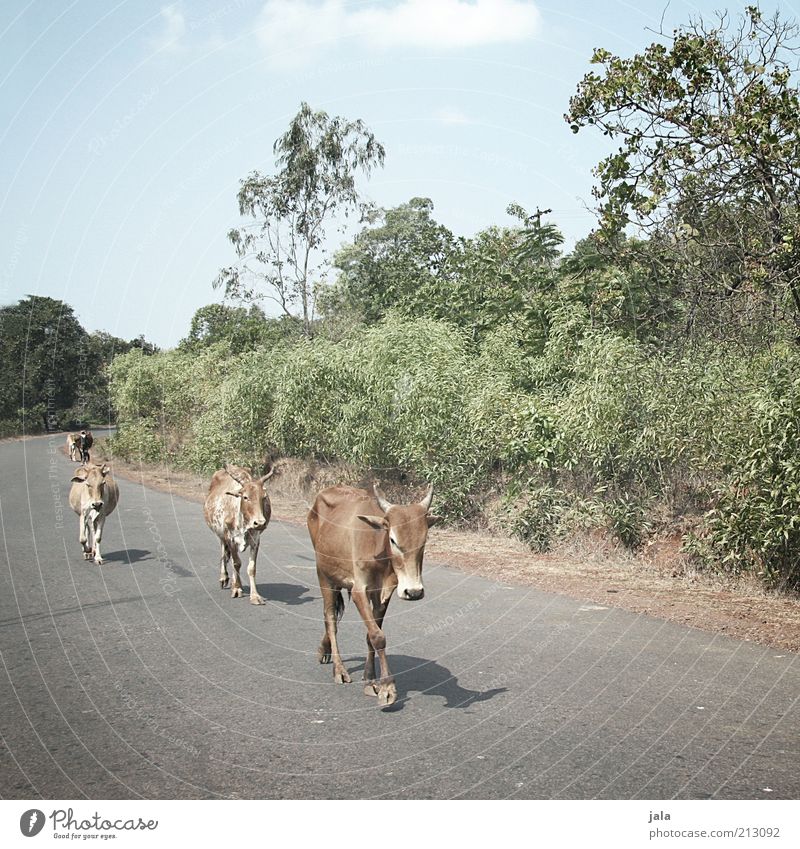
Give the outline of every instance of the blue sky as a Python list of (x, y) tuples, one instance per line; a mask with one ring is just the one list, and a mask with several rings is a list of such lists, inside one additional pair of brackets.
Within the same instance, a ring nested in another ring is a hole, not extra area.
[(698, 13), (710, 15), (720, 2), (529, 2), (525, 0), (315, 0), (184, 0), (176, 3), (102, 0), (27, 3), (6, 0), (0, 6), (0, 304), (35, 292), (72, 303), (83, 325), (128, 338), (141, 334), (162, 346), (173, 346), (186, 332), (194, 310), (221, 297), (210, 285), (219, 267), (234, 261), (225, 233), (238, 223), (236, 200), (239, 179), (254, 169), (270, 171), (272, 144), (304, 100), (319, 109), (366, 122), (386, 148), (386, 166), (361, 186), (378, 206), (393, 206), (418, 195), (433, 198), (436, 218), (462, 236), (508, 220), (504, 209), (513, 200), (530, 209), (549, 206), (569, 245), (592, 229), (591, 169), (606, 151), (603, 138), (588, 131), (573, 135), (561, 117), (596, 45), (627, 56), (651, 42), (663, 14), (666, 31)]

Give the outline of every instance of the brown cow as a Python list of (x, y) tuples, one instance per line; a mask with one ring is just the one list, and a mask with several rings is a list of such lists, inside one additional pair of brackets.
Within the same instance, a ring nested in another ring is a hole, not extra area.
[(76, 432), (72, 432), (67, 435), (67, 448), (70, 460), (74, 462), (82, 462), (80, 444), (80, 434)]
[[(332, 487), (319, 493), (309, 513), (307, 522), (316, 556), (317, 571), (324, 604), (325, 631), (318, 652), (319, 663), (333, 662), (334, 681), (348, 684), (351, 680), (342, 662), (337, 643), (337, 623), (345, 609), (341, 590), (348, 590), (367, 628), (367, 655), (364, 674), (365, 694), (378, 696), (379, 705), (386, 706), (396, 702), (397, 690), (385, 656), (386, 640), (381, 626), (394, 589), (402, 600), (417, 600), (423, 597), (422, 571), (424, 551), (429, 527), (438, 522), (438, 517), (429, 514), (433, 490), (431, 485), (421, 502), (408, 505), (394, 505), (387, 500), (376, 484), (371, 492), (345, 486)], [(381, 678), (376, 682), (374, 664), (376, 652), (380, 663)]]
[(265, 601), (258, 593), (256, 583), (256, 564), (261, 534), (266, 528), (271, 516), (271, 504), (264, 485), (274, 472), (274, 465), (268, 473), (256, 479), (245, 468), (225, 465), (224, 469), (218, 471), (213, 475), (204, 505), (204, 516), (209, 527), (217, 536), (221, 543), (220, 587), (224, 589), (228, 584), (229, 577), (227, 567), (228, 559), (232, 560), (235, 572), (232, 583), (232, 598), (242, 597), (242, 587), (240, 577), (241, 560), (239, 554), (249, 547), (250, 553), (248, 572), (250, 583), (250, 603), (260, 605)]
[(104, 562), (100, 550), (103, 529), (106, 517), (112, 513), (116, 507), (119, 499), (119, 491), (107, 465), (101, 466), (87, 463), (77, 470), (72, 479), (72, 485), (69, 496), (69, 505), (79, 517), (79, 540), (83, 548), (84, 559), (88, 560), (93, 558), (99, 566)]

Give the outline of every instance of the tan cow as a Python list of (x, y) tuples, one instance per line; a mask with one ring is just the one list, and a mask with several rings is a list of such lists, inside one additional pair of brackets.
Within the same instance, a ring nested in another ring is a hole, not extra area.
[[(401, 600), (419, 600), (425, 595), (422, 580), (423, 555), (429, 529), (439, 518), (429, 514), (433, 491), (431, 485), (421, 502), (407, 505), (394, 505), (387, 500), (375, 484), (372, 492), (345, 486), (332, 487), (319, 493), (309, 513), (307, 522), (316, 556), (317, 571), (324, 604), (325, 631), (318, 652), (319, 663), (333, 662), (334, 681), (348, 684), (351, 680), (342, 662), (337, 643), (337, 624), (344, 612), (343, 589), (348, 590), (367, 628), (367, 655), (364, 672), (365, 694), (377, 696), (382, 707), (396, 702), (397, 689), (385, 655), (386, 640), (382, 627), (388, 604), (396, 588)], [(377, 652), (382, 677), (376, 682), (374, 664)]]
[(82, 462), (80, 444), (80, 434), (76, 432), (72, 432), (67, 435), (66, 445), (70, 460), (74, 462)]
[(263, 476), (255, 479), (245, 468), (227, 465), (213, 475), (204, 505), (204, 515), (209, 528), (217, 535), (221, 544), (220, 587), (224, 589), (228, 584), (229, 576), (227, 568), (228, 559), (232, 560), (234, 568), (231, 597), (235, 598), (243, 596), (240, 575), (241, 560), (239, 553), (250, 547), (250, 558), (247, 571), (250, 582), (250, 603), (260, 605), (265, 601), (258, 593), (256, 583), (256, 563), (260, 542), (260, 535), (266, 528), (271, 516), (271, 503), (264, 484), (274, 474), (274, 466)]
[(119, 491), (107, 465), (98, 465), (87, 463), (78, 469), (72, 479), (72, 485), (69, 496), (69, 505), (79, 517), (79, 540), (83, 548), (84, 559), (89, 560), (93, 558), (99, 566), (103, 563), (100, 547), (105, 520), (116, 508), (119, 498)]

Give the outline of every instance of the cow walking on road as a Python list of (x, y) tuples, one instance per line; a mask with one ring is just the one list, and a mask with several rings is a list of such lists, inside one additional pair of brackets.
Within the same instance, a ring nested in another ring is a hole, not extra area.
[(79, 445), (81, 457), (81, 461), (87, 465), (90, 461), (90, 454), (89, 450), (93, 444), (93, 436), (90, 430), (81, 430), (79, 434)]
[[(422, 580), (423, 555), (429, 528), (439, 520), (429, 513), (433, 491), (431, 485), (421, 502), (407, 505), (395, 505), (389, 502), (375, 484), (372, 492), (345, 486), (332, 487), (319, 493), (308, 515), (308, 526), (316, 557), (317, 571), (324, 604), (325, 631), (318, 651), (319, 663), (333, 663), (334, 680), (338, 683), (349, 683), (351, 679), (343, 664), (337, 642), (337, 625), (345, 608), (341, 590), (347, 589), (367, 628), (367, 654), (364, 673), (365, 694), (378, 696), (379, 705), (388, 706), (397, 700), (397, 689), (385, 655), (386, 641), (382, 626), (389, 602), (396, 588), (401, 600), (419, 600), (425, 595)], [(380, 664), (380, 680), (375, 680), (375, 654)]]
[(81, 442), (80, 434), (76, 432), (68, 433), (67, 440), (67, 448), (70, 460), (74, 462), (82, 462), (82, 454), (80, 446)]
[(217, 535), (221, 544), (220, 585), (223, 589), (228, 586), (229, 576), (227, 565), (230, 559), (234, 568), (231, 597), (235, 598), (243, 596), (240, 575), (241, 562), (240, 553), (249, 547), (250, 557), (247, 571), (250, 583), (250, 603), (260, 605), (265, 601), (258, 593), (256, 583), (256, 566), (261, 534), (266, 528), (271, 516), (271, 503), (264, 484), (274, 474), (274, 466), (263, 476), (255, 479), (245, 468), (227, 465), (213, 475), (204, 505), (204, 516), (209, 528)]
[(119, 498), (119, 491), (107, 465), (98, 465), (87, 463), (76, 471), (72, 479), (72, 485), (69, 496), (69, 505), (79, 517), (79, 540), (83, 548), (84, 559), (89, 560), (93, 558), (98, 565), (103, 564), (100, 546), (105, 520), (116, 508)]

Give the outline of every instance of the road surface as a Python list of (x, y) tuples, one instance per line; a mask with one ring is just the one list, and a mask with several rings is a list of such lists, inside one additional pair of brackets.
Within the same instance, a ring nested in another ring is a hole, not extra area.
[(333, 685), (331, 666), (318, 666), (315, 653), (322, 631), (322, 607), (306, 528), (274, 521), (262, 537), (257, 583), (268, 604), (259, 608), (218, 588), (217, 540), (205, 526), (199, 505), (120, 479), (120, 506), (105, 525), (103, 567), (82, 560), (76, 518), (66, 504), (72, 465), (59, 451), (62, 435), (0, 444), (0, 732), (0, 793), (3, 798), (103, 799), (124, 798), (798, 798), (800, 761), (798, 656), (574, 599), (480, 579), (429, 561), (425, 568), (426, 599), (418, 603), (392, 601), (385, 625), (390, 660), (401, 698), (391, 709), (380, 710), (359, 684), (366, 636), (353, 604), (345, 611), (340, 643), (353, 685)]

